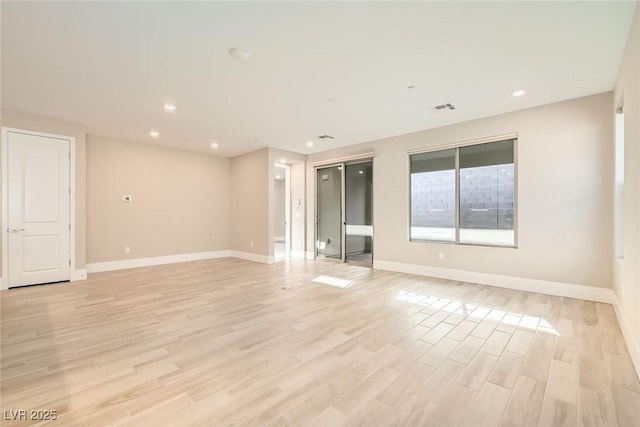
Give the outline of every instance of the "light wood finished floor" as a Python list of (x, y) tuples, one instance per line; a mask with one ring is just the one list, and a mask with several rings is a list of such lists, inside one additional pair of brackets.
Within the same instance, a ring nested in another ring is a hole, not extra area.
[[(265, 265), (234, 259), (219, 259), (97, 274), (83, 282), (16, 289), (0, 293), (1, 305), (2, 409), (56, 409), (59, 418), (50, 425), (205, 426), (342, 426), (634, 426), (640, 425), (640, 387), (611, 305), (374, 270), (329, 262), (296, 261)], [(312, 282), (320, 274), (354, 281), (347, 289)], [(5, 419), (2, 425), (27, 425)]]

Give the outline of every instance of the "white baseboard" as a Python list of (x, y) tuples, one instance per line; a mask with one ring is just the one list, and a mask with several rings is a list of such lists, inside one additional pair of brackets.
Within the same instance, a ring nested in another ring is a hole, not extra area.
[(633, 330), (616, 295), (614, 293), (614, 299), (613, 307), (625, 341), (627, 346), (638, 377), (640, 380), (640, 344), (636, 339), (633, 333)]
[(615, 294), (611, 289), (549, 281), (525, 278), (498, 275), (420, 265), (380, 260), (374, 260), (374, 268), (379, 269), (440, 278), (452, 280), (493, 286), (517, 290), (540, 293), (549, 295), (574, 298), (613, 304), (615, 300)]
[(142, 267), (183, 262), (216, 258), (231, 257), (230, 251), (224, 250), (216, 251), (192, 253), (152, 257), (112, 261), (106, 262), (90, 263), (86, 265), (86, 271), (90, 273)]
[(265, 255), (246, 252), (240, 251), (230, 250), (228, 256), (238, 258), (255, 262), (267, 264), (271, 264), (275, 263), (275, 256), (271, 256)]
[[(222, 250), (216, 251), (192, 253), (163, 256), (130, 259), (105, 262), (92, 263), (86, 264), (86, 272), (91, 273), (143, 267), (191, 261), (229, 257), (233, 257), (261, 263), (270, 264), (275, 263), (275, 257), (233, 250)], [(81, 279), (71, 279), (75, 281)]]
[(70, 281), (77, 281), (86, 280), (87, 278), (87, 270), (85, 269), (73, 269), (75, 270), (71, 270), (70, 279)]
[(312, 252), (302, 251), (291, 251), (290, 254), (291, 258), (314, 260), (316, 255)]
[(306, 252), (304, 251), (297, 251), (293, 250), (291, 251), (290, 252), (290, 256), (291, 258), (304, 259), (306, 258)]

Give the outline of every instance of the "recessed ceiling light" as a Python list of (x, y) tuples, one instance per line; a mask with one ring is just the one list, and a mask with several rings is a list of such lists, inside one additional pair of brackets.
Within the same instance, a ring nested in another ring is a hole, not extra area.
[(210, 145), (211, 148), (213, 149), (217, 149), (219, 148), (219, 144), (216, 142), (212, 142)]
[(310, 147), (314, 146), (314, 142), (310, 140), (306, 142), (306, 146), (309, 147)]
[(362, 175), (363, 173), (364, 175), (364, 171), (362, 170), (358, 170), (358, 173)]
[(160, 134), (158, 131), (153, 130), (149, 132), (149, 135), (153, 138), (158, 138)]
[(234, 47), (228, 50), (228, 52), (231, 57), (238, 60), (247, 60), (250, 58), (251, 54), (243, 49), (238, 47)]
[(527, 91), (523, 90), (519, 89), (521, 90), (517, 90), (512, 93), (512, 96), (517, 97), (523, 96), (526, 92)]
[(164, 104), (164, 108), (166, 111), (170, 111), (172, 112), (176, 110), (176, 106), (174, 104), (166, 103)]

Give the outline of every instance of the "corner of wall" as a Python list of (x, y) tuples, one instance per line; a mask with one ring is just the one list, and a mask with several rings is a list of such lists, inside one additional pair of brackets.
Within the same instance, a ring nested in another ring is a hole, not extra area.
[(640, 342), (637, 341), (633, 333), (633, 329), (629, 320), (625, 314), (620, 302), (614, 293), (615, 302), (612, 304), (625, 341), (633, 364), (636, 371), (636, 375), (640, 380)]
[(268, 257), (274, 254), (269, 250), (270, 244), (269, 239), (271, 230), (270, 223), (270, 192), (269, 179), (273, 172), (270, 166), (270, 152), (268, 148), (264, 148), (232, 158), (231, 165), (231, 221), (230, 246), (231, 250), (246, 254), (253, 254), (259, 257), (264, 256)]
[(637, 82), (640, 74), (640, 3), (636, 2), (636, 8), (620, 67), (615, 88), (615, 103), (611, 112), (612, 117), (615, 113), (615, 109), (622, 107), (624, 115), (624, 186), (622, 204), (622, 219), (624, 230), (621, 237), (625, 262), (614, 262), (614, 287), (616, 298), (614, 309), (637, 373), (640, 377), (640, 205), (640, 87)]
[(87, 280), (87, 270), (85, 269), (75, 269), (71, 271), (70, 280), (71, 281), (82, 281)]

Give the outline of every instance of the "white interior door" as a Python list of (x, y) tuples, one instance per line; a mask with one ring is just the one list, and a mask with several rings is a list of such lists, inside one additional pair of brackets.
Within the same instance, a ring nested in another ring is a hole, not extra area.
[(68, 140), (9, 131), (7, 135), (7, 225), (8, 267), (9, 287), (70, 280), (70, 144)]

